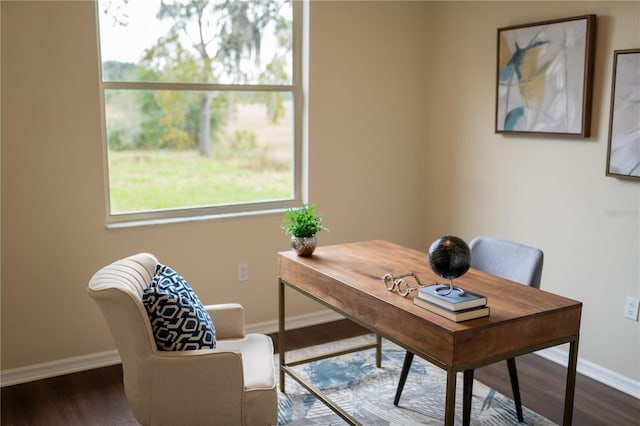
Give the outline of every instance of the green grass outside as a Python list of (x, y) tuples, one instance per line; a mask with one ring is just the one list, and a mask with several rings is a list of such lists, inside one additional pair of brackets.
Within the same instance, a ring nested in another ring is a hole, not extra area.
[(194, 152), (130, 151), (109, 151), (109, 174), (111, 210), (113, 214), (177, 208), (195, 207), (292, 198), (292, 174), (289, 167), (280, 167), (261, 158), (236, 158), (226, 159), (204, 158)]

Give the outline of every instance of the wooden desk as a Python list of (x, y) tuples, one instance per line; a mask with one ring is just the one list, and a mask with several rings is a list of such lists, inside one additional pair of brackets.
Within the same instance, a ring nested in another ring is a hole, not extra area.
[[(438, 277), (429, 268), (426, 253), (385, 241), (369, 241), (356, 243), (319, 247), (311, 257), (299, 257), (292, 251), (278, 253), (279, 286), (280, 358), (280, 387), (284, 393), (284, 373), (298, 379), (285, 361), (284, 348), (285, 316), (285, 287), (290, 287), (340, 313), (370, 330), (423, 358), (446, 371), (447, 379), (444, 425), (454, 425), (456, 374), (509, 358), (564, 343), (570, 343), (565, 399), (564, 425), (571, 425), (572, 417), (581, 311), (582, 303), (472, 269), (454, 282), (457, 286), (487, 296), (491, 313), (489, 317), (458, 323), (450, 321), (413, 304), (413, 293), (407, 299), (386, 290), (381, 279), (384, 274), (398, 275), (413, 271), (425, 282), (438, 281)], [(354, 419), (327, 400), (322, 399), (348, 423), (359, 424)]]

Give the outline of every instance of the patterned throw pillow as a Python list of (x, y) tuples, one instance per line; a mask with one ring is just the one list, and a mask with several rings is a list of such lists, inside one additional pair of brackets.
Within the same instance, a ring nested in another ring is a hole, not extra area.
[(156, 272), (149, 287), (144, 290), (142, 300), (149, 317), (158, 350), (171, 351), (176, 351), (202, 349), (214, 349), (216, 345), (216, 333), (212, 319), (187, 281), (168, 266), (157, 264)]

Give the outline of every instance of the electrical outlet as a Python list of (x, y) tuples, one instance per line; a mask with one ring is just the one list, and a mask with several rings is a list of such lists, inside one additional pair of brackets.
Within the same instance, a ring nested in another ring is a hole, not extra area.
[(238, 281), (243, 282), (249, 281), (248, 280), (249, 276), (249, 269), (248, 264), (239, 264), (238, 267)]
[(636, 298), (631, 297), (627, 297), (626, 300), (625, 309), (624, 314), (625, 318), (635, 321), (638, 321), (639, 310), (640, 300)]

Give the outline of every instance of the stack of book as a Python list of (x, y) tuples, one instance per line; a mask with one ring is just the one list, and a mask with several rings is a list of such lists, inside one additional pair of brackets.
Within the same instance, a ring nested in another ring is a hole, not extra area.
[[(489, 310), (486, 297), (475, 293), (470, 292), (465, 290), (463, 294), (454, 289), (450, 294), (444, 296), (444, 288), (449, 286), (437, 285), (419, 288), (418, 294), (414, 298), (414, 304), (453, 321), (459, 322), (489, 316)], [(441, 292), (435, 291), (438, 289), (443, 289)]]

